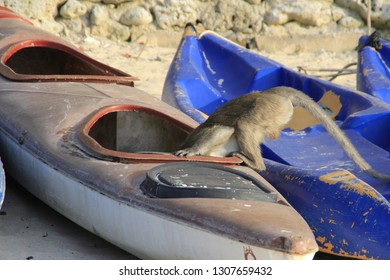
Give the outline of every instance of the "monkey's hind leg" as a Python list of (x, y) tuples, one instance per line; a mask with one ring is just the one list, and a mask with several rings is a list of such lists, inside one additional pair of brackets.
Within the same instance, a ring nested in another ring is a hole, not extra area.
[(264, 141), (264, 136), (262, 132), (256, 131), (251, 130), (245, 131), (236, 128), (235, 135), (241, 152), (234, 152), (231, 154), (243, 160), (246, 165), (253, 169), (257, 171), (264, 171), (266, 168), (264, 161), (262, 157), (259, 145)]
[(176, 152), (175, 151), (175, 155), (182, 156), (192, 156), (196, 155), (211, 156), (226, 156), (232, 152), (228, 150), (232, 148), (231, 147), (230, 141), (234, 131), (233, 127), (218, 125), (210, 127), (203, 127), (199, 129), (193, 134), (191, 134), (187, 142), (190, 143), (187, 147)]

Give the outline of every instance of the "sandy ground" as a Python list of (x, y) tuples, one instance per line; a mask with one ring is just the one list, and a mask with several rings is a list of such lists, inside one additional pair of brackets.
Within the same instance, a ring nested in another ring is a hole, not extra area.
[(85, 259), (89, 260), (110, 259), (122, 260), (123, 259), (134, 259), (135, 257), (81, 228), (72, 222), (56, 212), (34, 197), (20, 186), (11, 178), (7, 177), (7, 182), (6, 198), (2, 210), (0, 218), (0, 260), (49, 260), (53, 259), (68, 260), (81, 260)]
[[(55, 212), (29, 194), (10, 178), (8, 178), (6, 197), (0, 217), (0, 259), (114, 259), (133, 259), (133, 256), (89, 233)], [(161, 47), (149, 44), (131, 43), (115, 43), (110, 41), (93, 38), (85, 38), (75, 42), (81, 49), (91, 56), (105, 63), (138, 77), (141, 81), (135, 82), (137, 87), (157, 97), (161, 96), (165, 76), (176, 50), (172, 47)], [(317, 51), (315, 52), (286, 54), (277, 52), (261, 53), (294, 69), (299, 66), (308, 69), (339, 69), (348, 64), (356, 61), (356, 55), (354, 51), (334, 52)], [(354, 88), (355, 84), (355, 74), (336, 78), (335, 82)], [(327, 74), (324, 72), (319, 72), (309, 71), (310, 74)]]
[[(110, 41), (88, 37), (88, 38), (73, 42), (89, 55), (109, 65), (138, 77), (140, 81), (136, 82), (136, 86), (154, 96), (160, 98), (162, 93), (165, 78), (170, 64), (176, 51), (176, 48), (170, 47), (161, 47), (154, 45), (135, 43), (115, 43)], [(329, 52), (322, 50), (312, 52), (302, 52), (287, 54), (280, 52), (261, 52), (261, 54), (277, 61), (296, 70), (300, 67), (310, 70), (313, 69), (340, 69), (349, 64), (357, 61), (356, 51)], [(350, 87), (355, 88), (355, 75), (339, 76), (334, 82)], [(308, 74), (317, 75), (328, 75), (336, 72), (328, 72), (308, 71)], [(348, 68), (353, 69), (354, 67)]]

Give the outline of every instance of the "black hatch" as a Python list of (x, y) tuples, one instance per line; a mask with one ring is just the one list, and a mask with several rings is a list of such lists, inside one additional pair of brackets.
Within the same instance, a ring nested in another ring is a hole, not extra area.
[(163, 198), (218, 198), (244, 200), (253, 200), (275, 202), (278, 200), (278, 194), (270, 189), (260, 181), (249, 175), (241, 171), (214, 164), (194, 162), (177, 162), (160, 165), (148, 171), (145, 179), (140, 186), (143, 192), (152, 197)]

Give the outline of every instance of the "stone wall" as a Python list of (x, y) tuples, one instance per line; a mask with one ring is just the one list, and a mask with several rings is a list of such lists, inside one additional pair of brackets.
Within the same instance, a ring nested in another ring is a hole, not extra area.
[[(48, 31), (69, 37), (76, 36), (98, 36), (121, 41), (134, 41), (155, 38), (161, 44), (173, 34), (177, 37), (177, 32), (181, 32), (185, 24), (190, 21), (201, 24), (207, 29), (213, 30), (228, 38), (250, 47), (259, 47), (259, 37), (268, 36), (280, 38), (314, 34), (333, 34), (343, 32), (364, 32), (367, 12), (367, 6), (363, 0), (256, 0), (107, 0), (0, 0), (0, 4), (12, 9)], [(390, 26), (390, 0), (373, 1), (372, 16), (372, 26), (378, 28), (386, 28)]]

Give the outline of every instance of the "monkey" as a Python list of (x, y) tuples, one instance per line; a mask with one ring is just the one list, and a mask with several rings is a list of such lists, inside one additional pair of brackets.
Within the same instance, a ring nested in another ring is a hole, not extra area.
[(175, 155), (184, 157), (197, 155), (210, 156), (235, 156), (239, 158), (248, 166), (257, 171), (264, 171), (266, 167), (259, 148), (260, 144), (264, 143), (267, 138), (273, 140), (277, 139), (286, 125), (292, 118), (294, 107), (301, 107), (305, 109), (323, 125), (327, 131), (339, 144), (358, 167), (369, 175), (382, 181), (390, 182), (390, 174), (385, 174), (373, 169), (363, 158), (340, 128), (314, 100), (301, 91), (290, 87), (280, 86), (263, 91), (255, 91), (235, 98), (224, 104), (212, 113), (208, 119), (189, 134), (180, 150), (174, 152)]

